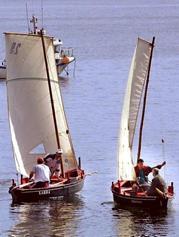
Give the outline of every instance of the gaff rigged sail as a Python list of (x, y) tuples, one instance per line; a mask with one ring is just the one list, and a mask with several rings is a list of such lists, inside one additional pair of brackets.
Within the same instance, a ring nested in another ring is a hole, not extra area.
[(134, 136), (140, 104), (143, 92), (144, 85), (146, 81), (148, 73), (149, 66), (151, 54), (152, 45), (148, 42), (141, 39), (138, 39), (137, 45), (134, 53), (131, 65), (128, 79), (127, 86), (125, 93), (123, 107), (121, 116), (121, 120), (119, 137), (118, 156), (117, 154), (118, 164), (118, 178), (121, 180), (135, 180), (135, 175), (134, 168), (132, 156), (132, 148)]
[[(51, 104), (47, 79), (47, 74), (44, 60), (44, 56), (41, 37), (41, 35), (9, 33), (5, 33), (7, 69), (7, 83), (8, 105), (10, 128), (17, 171), (24, 176), (28, 175), (36, 161), (36, 157), (41, 154), (54, 153), (58, 150)], [(57, 122), (58, 134), (60, 142), (60, 147), (63, 151), (63, 161), (64, 171), (71, 169), (76, 168), (77, 164), (65, 116), (59, 85), (55, 62), (53, 40), (51, 37), (44, 36), (45, 48), (47, 57), (51, 88), (52, 88), (53, 100)]]

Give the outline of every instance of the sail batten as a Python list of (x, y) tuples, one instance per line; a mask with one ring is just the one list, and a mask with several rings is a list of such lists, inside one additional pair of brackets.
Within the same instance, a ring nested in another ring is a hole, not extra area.
[[(35, 163), (36, 158), (40, 153), (31, 151), (39, 145), (44, 146), (44, 153), (55, 153), (58, 149), (57, 145), (50, 99), (46, 71), (42, 46), (41, 37), (37, 35), (5, 33), (6, 47), (7, 71), (7, 84), (8, 104), (10, 127), (16, 165), (18, 172), (26, 176), (27, 176)], [(77, 166), (75, 155), (73, 150), (73, 146), (67, 133), (68, 128), (65, 116), (59, 85), (55, 62), (53, 41), (51, 37), (44, 36), (45, 46), (48, 62), (50, 82), (52, 88), (54, 107), (57, 120), (58, 135), (63, 152), (64, 164), (64, 171), (78, 167)]]
[(135, 131), (139, 109), (143, 91), (144, 86), (147, 76), (148, 71), (151, 52), (151, 43), (141, 39), (138, 39), (137, 45), (132, 59), (127, 85), (125, 93), (123, 107), (121, 117), (121, 121), (119, 139), (118, 153), (117, 157), (118, 161), (118, 178), (121, 180), (135, 180), (135, 175), (132, 154), (132, 149)]

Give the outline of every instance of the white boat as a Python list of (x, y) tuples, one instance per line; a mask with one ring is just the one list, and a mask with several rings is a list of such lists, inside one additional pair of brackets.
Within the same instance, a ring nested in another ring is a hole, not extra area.
[[(69, 64), (75, 61), (75, 57), (73, 55), (73, 48), (70, 47), (66, 48), (62, 46), (63, 44), (61, 40), (54, 38), (53, 45), (54, 45), (55, 57), (56, 64), (58, 75), (59, 75), (66, 69)], [(67, 74), (68, 76), (68, 71), (65, 71)]]
[[(18, 173), (21, 177), (18, 184), (13, 183), (9, 190), (13, 198), (13, 202), (36, 201), (41, 199), (58, 198), (58, 197), (71, 195), (81, 190), (85, 176), (80, 164), (78, 164), (76, 158), (66, 118), (63, 105), (59, 84), (55, 59), (54, 50), (53, 38), (43, 34), (42, 30), (37, 34), (5, 33), (7, 69), (7, 86), (8, 108), (10, 129), (16, 167)], [(45, 156), (46, 153), (55, 154), (59, 149), (63, 149), (63, 155), (60, 162), (61, 166), (61, 177), (57, 179), (52, 177), (49, 187), (43, 188), (31, 188), (28, 177), (30, 172), (35, 164), (38, 156)]]
[[(173, 183), (169, 186), (166, 194), (160, 192), (161, 196), (146, 196), (145, 192), (139, 188), (138, 191), (134, 192), (132, 187), (134, 184), (137, 185), (135, 172), (134, 167), (134, 161), (135, 163), (133, 147), (134, 135), (138, 126), (136, 126), (139, 113), (141, 117), (139, 129), (138, 144), (138, 152), (136, 161), (140, 158), (142, 142), (142, 136), (146, 103), (149, 80), (151, 63), (153, 50), (154, 46), (154, 37), (152, 43), (146, 41), (142, 39), (138, 39), (137, 45), (134, 54), (131, 65), (126, 89), (125, 94), (121, 119), (120, 132), (119, 136), (118, 155), (117, 154), (118, 163), (117, 167), (118, 173), (118, 181), (112, 184), (112, 191), (115, 204), (119, 205), (121, 207), (136, 207), (154, 209), (167, 208), (168, 200), (172, 200), (174, 194), (173, 191)], [(141, 107), (141, 114), (139, 111)]]
[[(69, 64), (75, 61), (75, 58), (73, 54), (73, 48), (69, 47), (63, 47), (63, 42), (59, 39), (54, 37), (53, 42), (55, 54), (55, 58), (58, 75), (59, 76), (64, 70), (68, 76), (68, 70), (66, 70)], [(32, 25), (33, 26), (31, 31), (29, 31), (29, 34), (39, 34), (40, 31), (37, 26), (38, 19), (34, 16), (31, 17), (33, 18), (29, 21)], [(6, 79), (6, 60), (4, 60), (3, 59), (2, 64), (0, 67), (0, 79)], [(44, 32), (45, 34), (45, 31)]]

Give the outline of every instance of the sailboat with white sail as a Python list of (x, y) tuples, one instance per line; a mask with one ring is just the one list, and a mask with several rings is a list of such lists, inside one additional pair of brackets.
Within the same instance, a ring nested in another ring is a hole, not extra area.
[[(76, 157), (71, 138), (67, 122), (61, 95), (54, 54), (53, 38), (45, 35), (42, 29), (39, 34), (5, 33), (7, 69), (7, 89), (8, 105), (9, 121), (15, 162), (17, 171), (21, 176), (20, 183), (16, 185), (14, 180), (10, 192), (14, 202), (33, 201), (71, 195), (81, 190), (83, 186), (85, 176), (84, 172), (81, 168), (81, 162), (77, 163)], [(60, 162), (61, 168), (61, 176), (57, 179), (51, 179), (51, 183), (48, 187), (40, 188), (31, 188), (28, 177), (30, 172), (35, 164), (38, 156), (45, 156), (47, 153), (54, 154), (61, 148), (63, 152)]]
[(172, 199), (174, 194), (173, 189), (173, 183), (168, 187), (168, 191), (164, 194), (158, 190), (159, 195), (155, 196), (147, 196), (145, 192), (139, 187), (134, 191), (133, 185), (136, 184), (138, 185), (136, 181), (136, 176), (134, 168), (134, 151), (133, 146), (134, 140), (134, 136), (136, 132), (139, 113), (141, 116), (141, 120), (139, 125), (138, 152), (136, 161), (140, 158), (141, 152), (142, 140), (142, 136), (146, 103), (149, 80), (152, 57), (153, 53), (154, 43), (155, 37), (151, 43), (139, 38), (134, 53), (131, 65), (128, 79), (127, 86), (125, 93), (121, 119), (119, 139), (118, 152), (117, 158), (118, 162), (118, 181), (112, 184), (111, 190), (113, 194), (114, 202), (122, 207), (131, 206), (138, 206), (143, 207), (154, 208), (167, 207), (168, 200)]

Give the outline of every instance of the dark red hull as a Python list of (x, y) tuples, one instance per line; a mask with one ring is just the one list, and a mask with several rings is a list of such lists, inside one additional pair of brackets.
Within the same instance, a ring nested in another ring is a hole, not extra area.
[(151, 209), (166, 209), (168, 204), (168, 201), (170, 201), (174, 198), (173, 197), (172, 195), (168, 195), (163, 197), (159, 196), (147, 196), (143, 193), (134, 194), (132, 191), (132, 188), (124, 188), (122, 187), (118, 188), (118, 184), (114, 185), (112, 185), (112, 189), (113, 197), (115, 205), (122, 208), (131, 207), (135, 207)]
[(80, 176), (75, 179), (70, 179), (66, 182), (62, 183), (57, 183), (48, 187), (42, 188), (21, 188), (18, 186), (16, 186), (12, 188), (10, 188), (9, 193), (12, 195), (13, 203), (32, 202), (39, 201), (39, 200), (56, 199), (60, 199), (63, 197), (67, 197), (72, 195), (80, 191), (82, 188), (84, 184), (85, 175), (81, 176)]
[(126, 196), (122, 194), (119, 194), (115, 192), (113, 192), (113, 197), (115, 204), (121, 207), (128, 207), (130, 206), (146, 208), (167, 208), (168, 200), (168, 198), (162, 199), (161, 199), (157, 197), (138, 197)]

